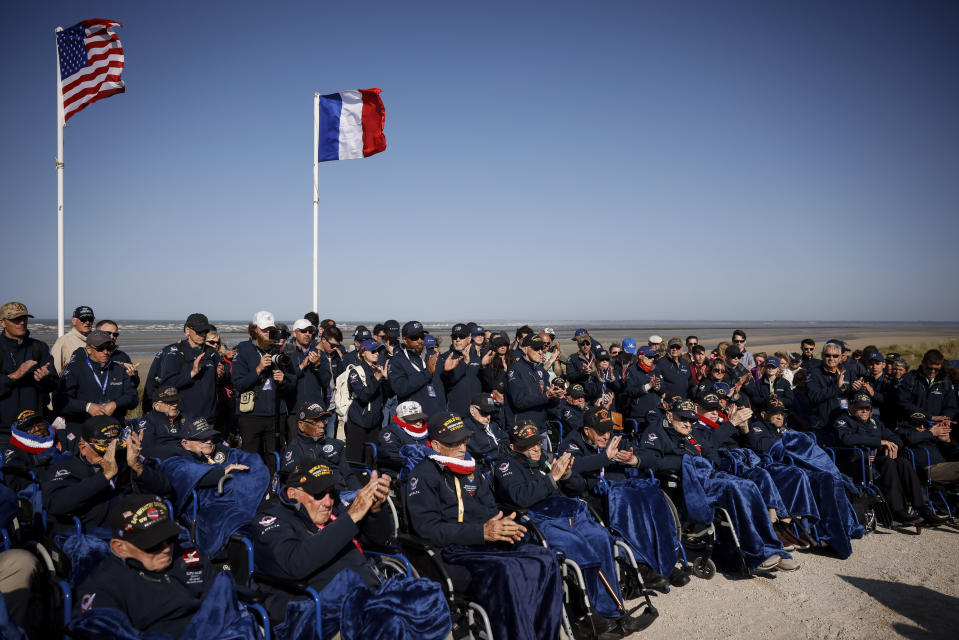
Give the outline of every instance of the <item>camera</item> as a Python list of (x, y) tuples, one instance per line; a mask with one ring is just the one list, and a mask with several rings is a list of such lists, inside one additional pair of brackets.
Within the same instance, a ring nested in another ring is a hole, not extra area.
[(289, 339), (291, 335), (288, 329), (274, 326), (267, 329), (267, 335), (268, 339), (273, 341), (284, 340)]
[(206, 361), (212, 361), (218, 356), (218, 352), (213, 346), (208, 346), (203, 349), (203, 356)]
[(272, 366), (281, 368), (288, 366), (291, 362), (290, 356), (279, 349), (274, 349), (269, 352)]

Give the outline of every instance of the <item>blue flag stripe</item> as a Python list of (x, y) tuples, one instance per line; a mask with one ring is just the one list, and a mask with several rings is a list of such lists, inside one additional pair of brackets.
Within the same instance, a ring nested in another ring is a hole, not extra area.
[(339, 160), (339, 144), (340, 116), (342, 108), (342, 101), (339, 93), (320, 96), (319, 123), (319, 136), (317, 154), (319, 162), (335, 160)]

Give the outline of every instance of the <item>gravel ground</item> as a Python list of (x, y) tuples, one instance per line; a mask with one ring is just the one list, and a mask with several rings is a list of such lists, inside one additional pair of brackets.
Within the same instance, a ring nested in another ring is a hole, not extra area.
[(720, 574), (708, 581), (693, 577), (688, 585), (652, 599), (661, 615), (649, 629), (629, 637), (646, 640), (664, 640), (714, 638), (746, 638), (767, 640), (777, 638), (907, 638), (917, 640), (959, 638), (959, 528), (923, 529), (920, 536), (881, 529), (853, 543), (853, 555), (845, 561), (817, 553), (797, 552), (793, 555), (802, 565), (800, 570), (790, 573), (777, 572), (774, 578), (731, 579)]

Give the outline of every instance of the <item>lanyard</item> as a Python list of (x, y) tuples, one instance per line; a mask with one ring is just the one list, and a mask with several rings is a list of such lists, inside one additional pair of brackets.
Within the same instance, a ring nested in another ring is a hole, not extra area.
[(423, 370), (415, 364), (410, 357), (408, 349), (404, 348), (402, 351), (413, 368), (418, 372), (422, 372), (425, 368), (425, 361), (420, 355), (418, 358), (423, 366)]
[(461, 485), (458, 476), (454, 476), (454, 481), (456, 493), (457, 501), (458, 512), (457, 521), (459, 523), (463, 523), (464, 517), (464, 505), (462, 497)]
[(86, 362), (93, 376), (95, 381), (100, 388), (102, 397), (106, 395), (106, 392), (109, 381), (110, 374), (109, 369), (109, 362), (102, 382), (96, 373), (88, 357)]

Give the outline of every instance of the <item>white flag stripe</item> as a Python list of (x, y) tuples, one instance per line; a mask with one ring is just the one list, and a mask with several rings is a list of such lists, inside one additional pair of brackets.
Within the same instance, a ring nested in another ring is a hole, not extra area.
[(339, 145), (339, 160), (363, 158), (363, 134), (362, 119), (363, 103), (362, 94), (358, 91), (345, 91), (340, 93), (342, 102), (342, 108), (340, 116)]
[(63, 94), (63, 98), (66, 103), (69, 99), (74, 95), (90, 87), (94, 87), (105, 80), (110, 76), (120, 76), (122, 69), (109, 67), (98, 74), (79, 84)]
[[(92, 66), (85, 67), (76, 73), (62, 80), (62, 86), (67, 87), (72, 83), (85, 77), (89, 77), (92, 72), (98, 71), (103, 68), (108, 68), (109, 62), (117, 62), (124, 63), (124, 57), (122, 53), (109, 56), (108, 58), (98, 61)], [(115, 67), (114, 68), (120, 69), (123, 67)]]

